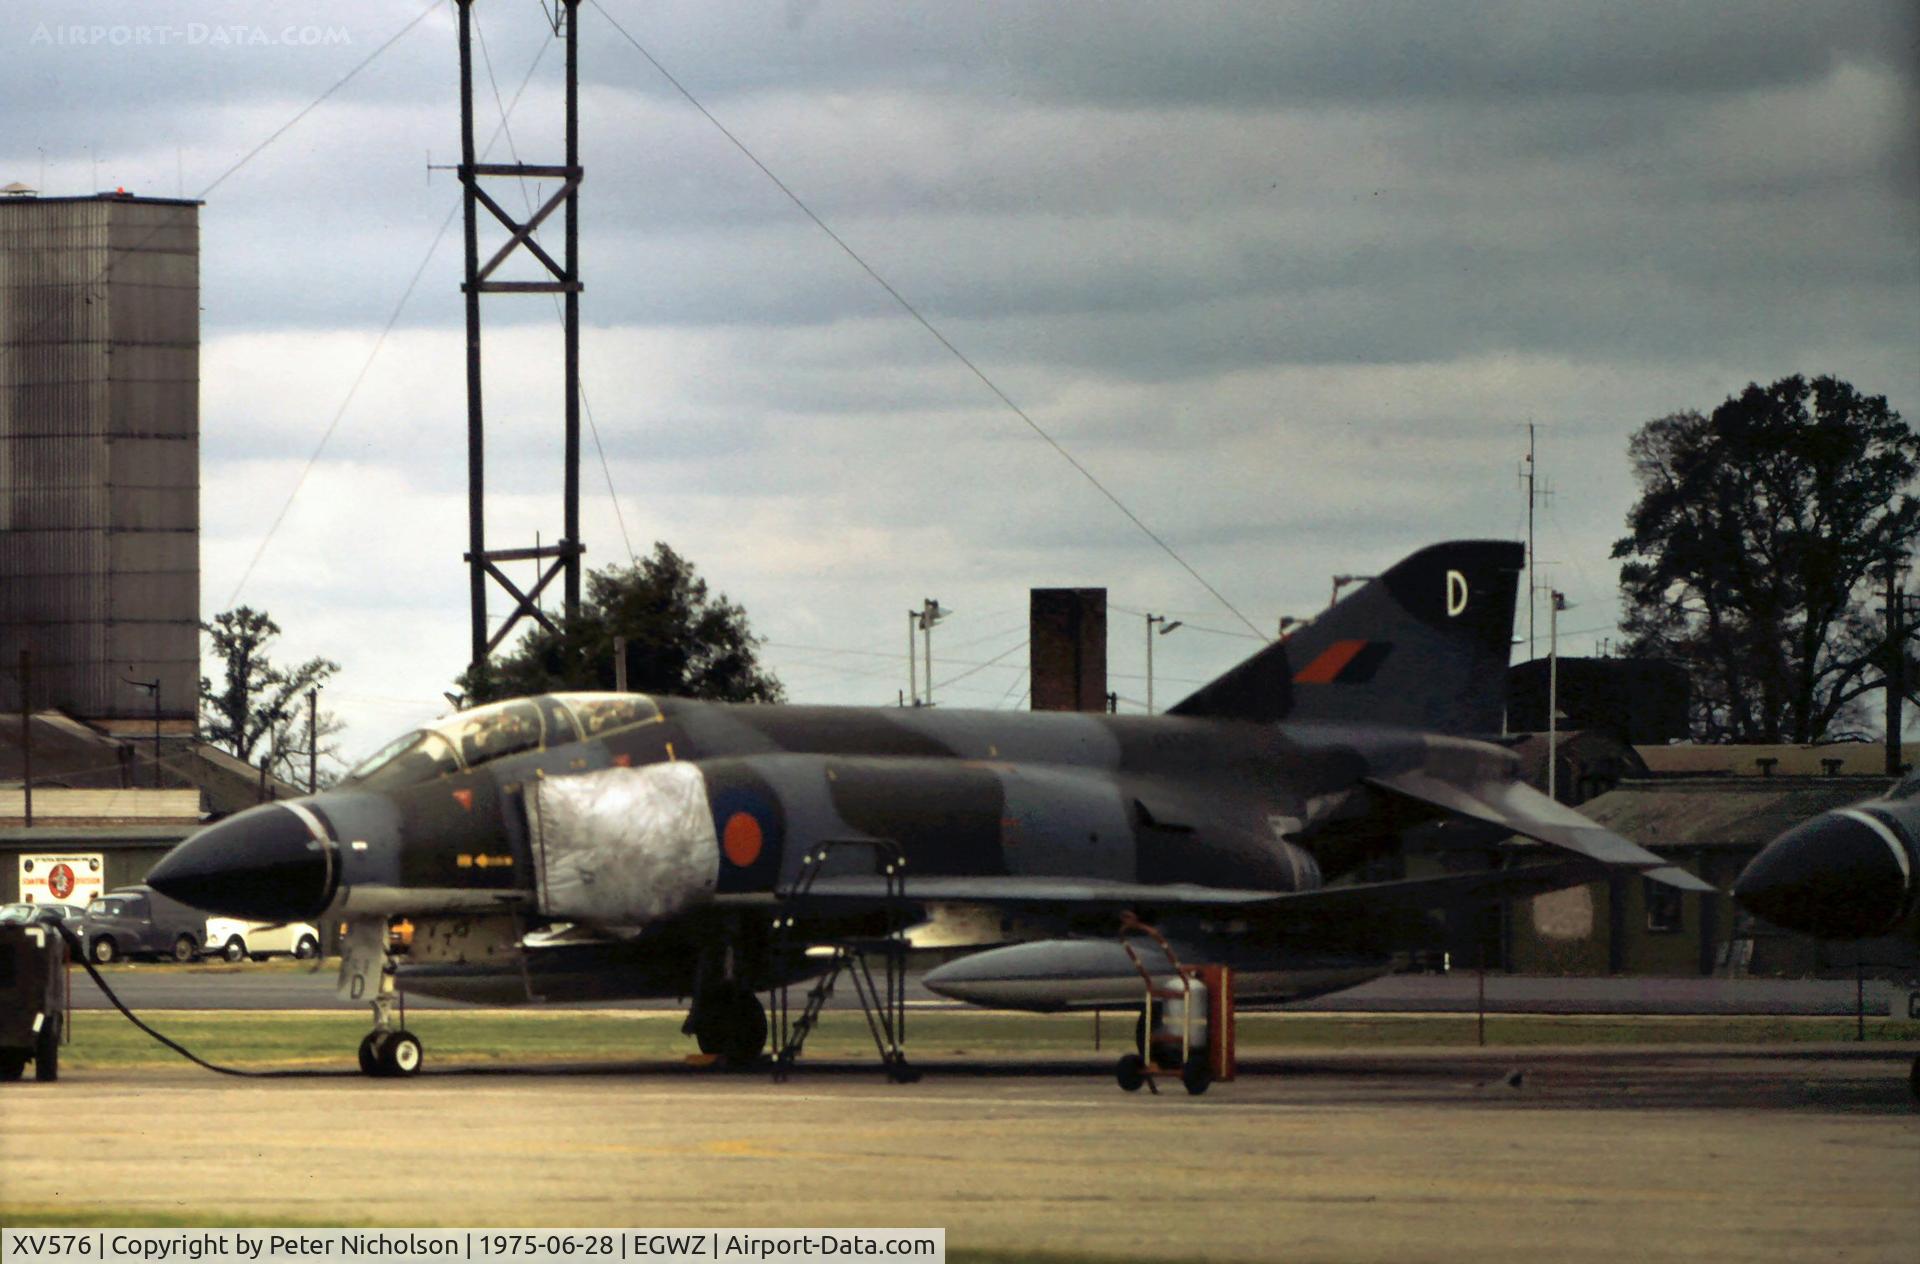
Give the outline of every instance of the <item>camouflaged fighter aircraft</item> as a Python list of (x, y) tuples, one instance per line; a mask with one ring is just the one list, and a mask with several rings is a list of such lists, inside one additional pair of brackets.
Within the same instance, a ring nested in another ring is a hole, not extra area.
[[(980, 1003), (1038, 1009), (1140, 1003), (1142, 985), (1113, 940), (1123, 911), (1160, 927), (1186, 960), (1237, 966), (1242, 1000), (1285, 999), (1342, 988), (1387, 970), (1394, 950), (1427, 935), (1431, 910), (1553, 890), (1623, 867), (1695, 891), (1705, 884), (1520, 783), (1512, 752), (1472, 736), (1498, 733), (1521, 547), (1501, 541), (1429, 546), (1160, 716), (730, 705), (629, 694), (558, 694), (482, 706), (398, 739), (324, 794), (247, 809), (188, 838), (149, 874), (153, 887), (214, 913), (265, 920), (346, 919), (342, 993), (371, 1003), (375, 1022), (359, 1053), (369, 1073), (405, 1074), (420, 1065), (420, 1043), (395, 1023), (395, 988), (492, 1001), (626, 996), (691, 998), (688, 1026), (703, 1048), (741, 1061), (759, 1056), (768, 1019), (755, 994), (821, 973), (823, 946), (867, 940), (906, 924), (911, 945), (958, 956), (927, 984)], [(1545, 844), (1549, 861), (1427, 879), (1361, 883), (1352, 874), (1416, 826), (1447, 818)], [(388, 956), (387, 919), (404, 915), (418, 927), (406, 962)]]
[[(1734, 897), (1747, 911), (1785, 929), (1822, 939), (1859, 941), (1889, 936), (1920, 945), (1920, 774), (1909, 774), (1880, 796), (1817, 815), (1777, 836), (1748, 864), (1734, 884)], [(1914, 1057), (1908, 1082), (1914, 1095), (1920, 1098), (1920, 1056)]]
[(1814, 816), (1773, 839), (1742, 872), (1734, 887), (1735, 898), (1748, 911), (1780, 927), (1822, 939), (1856, 940), (1897, 934), (1920, 942), (1920, 835), (1920, 775), (1909, 775), (1880, 796)]

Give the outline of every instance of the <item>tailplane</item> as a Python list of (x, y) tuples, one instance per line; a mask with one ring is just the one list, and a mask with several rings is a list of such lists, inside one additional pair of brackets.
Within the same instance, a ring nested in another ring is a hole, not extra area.
[(1525, 558), (1522, 544), (1503, 541), (1455, 541), (1428, 546), (1369, 582), (1293, 635), (1264, 649), (1170, 709), (1169, 714), (1265, 722), (1284, 719), (1382, 724), (1450, 734), (1493, 734), (1501, 731), (1518, 577)]

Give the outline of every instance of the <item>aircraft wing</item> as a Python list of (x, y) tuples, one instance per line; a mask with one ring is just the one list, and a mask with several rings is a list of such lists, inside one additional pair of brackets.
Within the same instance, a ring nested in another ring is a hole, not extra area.
[[(915, 903), (973, 903), (1010, 908), (1109, 907), (1115, 910), (1149, 908), (1159, 911), (1234, 914), (1271, 922), (1364, 917), (1469, 905), (1497, 899), (1526, 897), (1591, 881), (1603, 871), (1585, 859), (1567, 859), (1545, 864), (1290, 892), (1255, 891), (1181, 884), (1145, 884), (1021, 876), (908, 878), (904, 898)], [(884, 878), (863, 875), (820, 879), (813, 886), (807, 899), (865, 905), (888, 898)]]
[(1510, 829), (1514, 833), (1611, 868), (1627, 868), (1682, 891), (1712, 893), (1716, 888), (1529, 786), (1515, 781), (1482, 781), (1467, 787), (1419, 769), (1366, 778), (1370, 784), (1457, 815)]
[[(1268, 891), (1209, 887), (1192, 884), (1151, 884), (1080, 878), (1007, 875), (1003, 876), (908, 876), (905, 897), (916, 903), (972, 903), (1006, 907), (1108, 907), (1116, 909), (1146, 906), (1165, 909), (1226, 910), (1260, 904), (1281, 894)], [(809, 901), (867, 903), (887, 898), (886, 880), (873, 875), (822, 878), (813, 883), (805, 898)]]

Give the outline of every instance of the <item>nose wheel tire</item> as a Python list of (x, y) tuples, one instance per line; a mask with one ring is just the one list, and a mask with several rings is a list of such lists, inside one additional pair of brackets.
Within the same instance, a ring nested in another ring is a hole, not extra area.
[(392, 1034), (379, 1054), (379, 1061), (382, 1072), (390, 1077), (406, 1077), (417, 1073), (423, 1061), (423, 1051), (420, 1041), (410, 1033), (403, 1030)]
[(390, 1032), (372, 1031), (361, 1042), (357, 1053), (361, 1071), (371, 1076), (389, 1078), (408, 1078), (419, 1071), (424, 1059), (422, 1043), (410, 1032), (401, 1030)]

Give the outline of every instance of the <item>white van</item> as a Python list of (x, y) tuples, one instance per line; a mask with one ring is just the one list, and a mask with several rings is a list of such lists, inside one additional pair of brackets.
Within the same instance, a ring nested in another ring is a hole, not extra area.
[(231, 963), (250, 957), (259, 961), (274, 953), (288, 954), (301, 959), (310, 959), (318, 955), (320, 947), (317, 928), (307, 923), (275, 924), (220, 917), (209, 917), (206, 922), (205, 952), (219, 954)]

